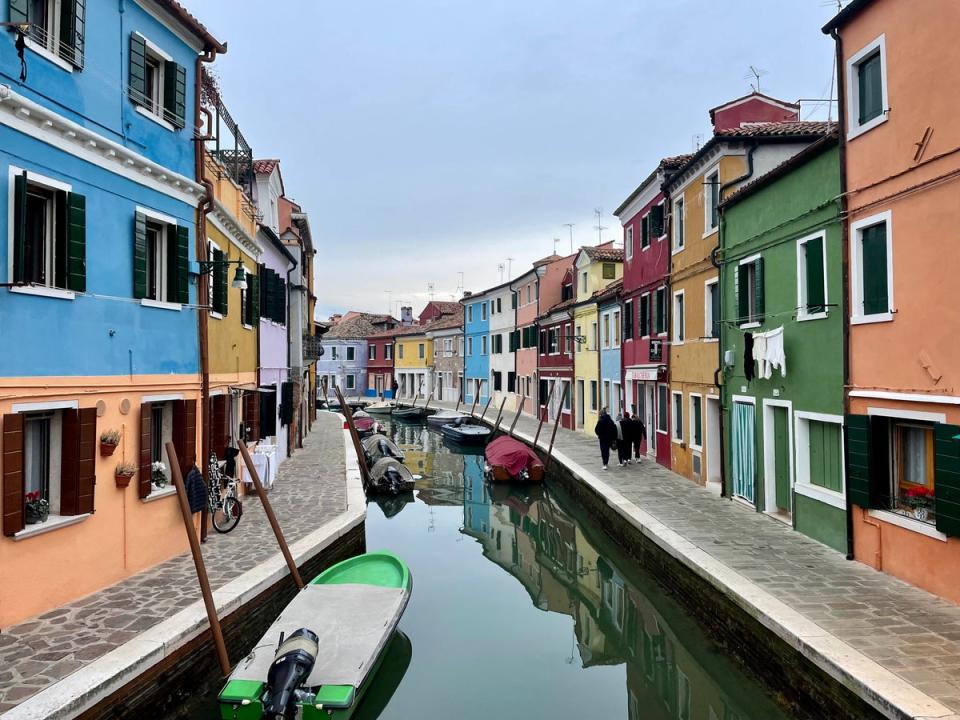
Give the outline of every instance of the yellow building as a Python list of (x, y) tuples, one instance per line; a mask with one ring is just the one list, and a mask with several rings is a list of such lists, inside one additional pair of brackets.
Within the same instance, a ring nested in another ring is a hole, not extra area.
[(399, 385), (398, 394), (401, 399), (412, 400), (418, 396), (423, 400), (432, 394), (433, 340), (426, 335), (426, 326), (414, 326), (398, 329), (394, 349), (394, 381)]
[(623, 276), (623, 249), (614, 248), (612, 242), (599, 246), (581, 248), (574, 265), (576, 301), (573, 312), (574, 326), (574, 338), (565, 339), (566, 347), (572, 342), (576, 344), (574, 356), (574, 398), (576, 428), (592, 434), (598, 418), (601, 405), (600, 392), (600, 337), (598, 308), (594, 295)]
[(243, 188), (231, 175), (231, 171), (210, 154), (205, 154), (205, 177), (213, 183), (215, 199), (206, 221), (207, 263), (202, 269), (207, 270), (210, 308), (207, 321), (208, 397), (206, 432), (207, 449), (223, 461), (227, 446), (236, 447), (237, 440), (255, 441), (259, 434), (259, 395), (257, 391), (258, 339), (260, 291), (257, 273), (261, 250), (256, 240), (256, 220), (255, 207)]

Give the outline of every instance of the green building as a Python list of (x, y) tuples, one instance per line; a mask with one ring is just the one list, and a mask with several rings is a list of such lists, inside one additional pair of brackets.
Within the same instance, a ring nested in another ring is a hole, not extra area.
[[(840, 551), (847, 551), (846, 498), (843, 455), (844, 371), (840, 176), (838, 142), (834, 132), (740, 189), (722, 204), (720, 263), (722, 403), (724, 430), (726, 493), (788, 523), (811, 537)], [(752, 361), (747, 361), (746, 350), (750, 344)]]

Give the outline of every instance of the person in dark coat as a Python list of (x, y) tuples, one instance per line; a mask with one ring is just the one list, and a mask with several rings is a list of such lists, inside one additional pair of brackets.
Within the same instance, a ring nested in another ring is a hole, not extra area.
[(603, 470), (607, 470), (611, 446), (616, 442), (618, 435), (617, 425), (609, 415), (605, 407), (600, 410), (600, 417), (595, 427), (595, 432), (599, 441), (603, 466)]
[(647, 438), (645, 425), (641, 420), (639, 415), (635, 415), (632, 420), (632, 432), (631, 437), (634, 448), (634, 455), (638, 464), (641, 462), (641, 444)]
[(395, 398), (396, 400), (399, 387), (398, 381), (394, 380), (391, 386), (392, 393), (393, 397), (394, 400)]
[(631, 463), (632, 448), (634, 444), (633, 440), (635, 432), (634, 421), (631, 417), (629, 412), (624, 410), (623, 415), (619, 423), (621, 430), (621, 437), (618, 441), (618, 455), (621, 466), (626, 465)]

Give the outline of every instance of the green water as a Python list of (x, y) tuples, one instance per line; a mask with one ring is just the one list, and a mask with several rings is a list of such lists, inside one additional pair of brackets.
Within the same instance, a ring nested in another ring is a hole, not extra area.
[[(358, 717), (368, 720), (458, 719), (695, 720), (787, 720), (763, 689), (747, 678), (649, 576), (635, 567), (599, 529), (550, 480), (542, 487), (509, 489), (483, 482), (483, 456), (448, 447), (439, 434), (423, 426), (396, 423), (387, 430), (407, 453), (407, 465), (422, 477), (410, 498), (369, 505), (366, 526), (368, 550), (389, 549), (399, 554), (411, 568), (414, 592), (399, 627), (410, 642), (395, 643)], [(192, 718), (214, 718), (213, 706), (205, 699)]]

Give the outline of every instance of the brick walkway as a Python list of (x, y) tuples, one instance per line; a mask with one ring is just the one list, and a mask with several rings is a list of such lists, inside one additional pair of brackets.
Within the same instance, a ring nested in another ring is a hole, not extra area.
[[(0, 636), (0, 714), (32, 695), (135, 637), (200, 597), (192, 559), (189, 552), (78, 601), (49, 612), (33, 620), (5, 629)], [(321, 412), (303, 448), (281, 465), (270, 499), (288, 541), (293, 543), (346, 510), (344, 444), (339, 417)], [(203, 550), (206, 567), (214, 590), (279, 552), (272, 531), (255, 495), (244, 499), (244, 516), (235, 531), (224, 536), (211, 531)]]
[[(602, 471), (598, 445), (594, 436), (559, 428), (555, 448), (689, 542), (840, 640), (960, 715), (960, 607), (863, 564), (846, 560), (844, 556), (796, 531), (780, 521), (712, 493), (650, 460), (621, 468), (612, 460), (607, 472)], [(515, 430), (533, 437), (538, 423), (530, 416), (522, 415)], [(546, 448), (552, 426), (545, 425), (539, 443)], [(500, 429), (509, 428), (514, 414), (505, 411)], [(497, 416), (492, 406), (485, 419), (492, 422)]]

